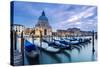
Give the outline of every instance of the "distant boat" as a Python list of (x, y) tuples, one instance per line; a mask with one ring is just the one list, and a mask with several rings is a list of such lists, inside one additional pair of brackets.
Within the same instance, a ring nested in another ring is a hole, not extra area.
[(76, 44), (79, 44), (79, 39), (74, 38), (72, 39), (73, 38), (69, 39), (65, 38), (63, 40), (67, 42), (69, 43), (67, 44), (74, 44), (72, 45)]
[(75, 40), (71, 41), (66, 41), (65, 39), (61, 40), (59, 40), (53, 39), (56, 41), (60, 42), (62, 44), (70, 46), (71, 45), (78, 45), (79, 43), (78, 39), (76, 42), (76, 40), (74, 41)]
[(66, 45), (59, 42), (60, 41), (49, 42), (46, 40), (42, 40), (45, 42), (49, 44), (49, 46), (51, 46), (55, 48), (65, 49), (69, 48), (69, 45)]
[[(86, 39), (78, 38), (73, 38), (69, 39), (65, 38), (63, 40), (67, 41), (68, 42), (69, 42), (74, 45), (77, 44), (85, 43), (89, 43), (91, 40), (91, 38), (84, 38)], [(69, 40), (70, 41), (68, 41), (68, 40)]]
[(73, 41), (77, 41), (79, 39), (75, 38), (64, 38), (67, 40)]
[(25, 54), (30, 57), (32, 58), (36, 58), (34, 57), (38, 56), (38, 51), (36, 46), (34, 46), (36, 45), (29, 42), (30, 41), (25, 40)]

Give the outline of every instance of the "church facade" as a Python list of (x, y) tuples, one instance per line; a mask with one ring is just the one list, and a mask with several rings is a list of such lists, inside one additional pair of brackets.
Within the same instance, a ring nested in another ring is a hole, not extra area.
[(35, 36), (41, 36), (39, 35), (46, 36), (51, 36), (52, 34), (52, 29), (48, 21), (48, 18), (46, 16), (44, 10), (41, 15), (38, 19), (38, 20), (37, 24), (36, 24), (34, 29), (35, 33), (34, 32)]

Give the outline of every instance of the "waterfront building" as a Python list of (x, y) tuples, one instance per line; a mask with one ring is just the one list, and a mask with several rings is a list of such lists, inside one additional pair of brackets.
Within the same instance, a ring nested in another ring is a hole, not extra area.
[(63, 36), (70, 35), (72, 33), (67, 31), (67, 30), (57, 30), (57, 35), (59, 36)]
[(78, 28), (68, 28), (67, 31), (70, 32), (71, 35), (74, 36), (80, 36), (81, 34), (81, 30)]
[(24, 31), (25, 36), (26, 35), (30, 35), (33, 30), (33, 28), (26, 28)]
[(17, 34), (21, 34), (22, 31), (24, 31), (25, 27), (24, 25), (17, 24), (13, 24), (12, 26), (12, 30), (17, 32)]
[(83, 31), (78, 28), (69, 28), (66, 30), (60, 30), (62, 29), (57, 30), (57, 35), (62, 36), (91, 36), (92, 34), (92, 32), (90, 31)]

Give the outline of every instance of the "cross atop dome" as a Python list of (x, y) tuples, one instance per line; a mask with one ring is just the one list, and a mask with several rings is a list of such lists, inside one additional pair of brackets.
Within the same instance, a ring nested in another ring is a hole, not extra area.
[(44, 11), (42, 11), (41, 16), (40, 15), (39, 20), (42, 20), (43, 22), (43, 20), (48, 22), (48, 18), (46, 16)]
[(45, 13), (43, 9), (42, 16), (45, 16)]

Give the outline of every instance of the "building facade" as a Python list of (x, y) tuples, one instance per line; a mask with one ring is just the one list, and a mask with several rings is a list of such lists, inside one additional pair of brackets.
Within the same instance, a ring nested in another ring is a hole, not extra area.
[(25, 28), (24, 33), (26, 35), (31, 35), (31, 34), (33, 30), (33, 28)]
[(12, 25), (12, 29), (14, 32), (15, 30), (17, 34), (21, 34), (22, 30), (24, 33), (25, 26), (23, 25), (18, 24), (14, 24)]
[(39, 35), (46, 36), (51, 36), (52, 34), (52, 29), (48, 21), (48, 18), (46, 16), (44, 10), (38, 20), (37, 24), (36, 24), (34, 29), (35, 33), (35, 36), (41, 36)]
[(83, 31), (78, 28), (69, 28), (66, 30), (57, 30), (57, 35), (60, 36), (91, 36), (92, 34), (92, 32), (90, 31)]

